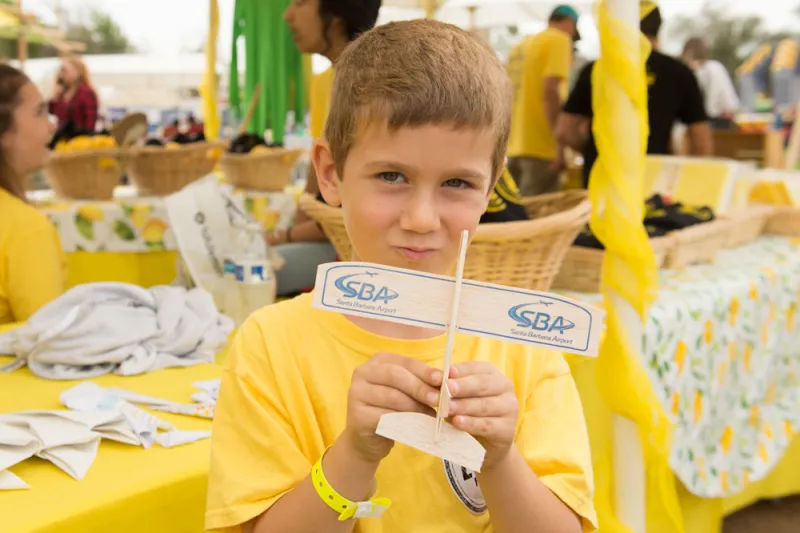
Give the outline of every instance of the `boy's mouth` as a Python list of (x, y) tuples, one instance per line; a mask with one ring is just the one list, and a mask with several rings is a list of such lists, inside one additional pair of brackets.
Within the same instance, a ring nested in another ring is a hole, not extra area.
[(407, 260), (418, 261), (430, 258), (436, 251), (435, 249), (422, 248), (400, 247), (395, 247), (399, 254)]

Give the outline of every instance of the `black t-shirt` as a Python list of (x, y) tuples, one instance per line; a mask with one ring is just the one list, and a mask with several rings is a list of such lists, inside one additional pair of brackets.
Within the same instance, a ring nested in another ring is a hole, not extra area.
[[(480, 223), (487, 223), (510, 222), (525, 220), (529, 219), (528, 215), (522, 202), (522, 198), (514, 180), (507, 171), (504, 171), (497, 183), (492, 193), (487, 211), (481, 216)], [(315, 197), (319, 202), (324, 202), (323, 196), (319, 192)]]
[[(688, 125), (708, 120), (704, 107), (703, 97), (696, 78), (690, 68), (678, 60), (654, 50), (646, 62), (648, 81), (648, 103), (650, 134), (647, 149), (648, 154), (669, 154), (673, 127), (677, 121)], [(564, 112), (589, 118), (593, 118), (591, 77), (594, 61), (583, 68), (564, 107)], [(597, 158), (597, 150), (591, 127), (590, 134), (583, 152), (584, 162), (584, 186), (588, 185), (590, 171)]]

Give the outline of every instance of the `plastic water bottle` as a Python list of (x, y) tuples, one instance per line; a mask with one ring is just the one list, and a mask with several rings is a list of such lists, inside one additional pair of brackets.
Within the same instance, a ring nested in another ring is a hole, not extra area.
[(248, 316), (260, 308), (275, 302), (276, 298), (276, 281), (274, 272), (266, 252), (266, 247), (263, 237), (263, 228), (259, 223), (251, 222), (246, 224), (239, 235), (242, 245), (237, 245), (236, 250), (237, 254), (233, 261), (235, 268), (235, 287), (230, 298), (233, 311), (230, 315), (237, 325), (241, 325)]

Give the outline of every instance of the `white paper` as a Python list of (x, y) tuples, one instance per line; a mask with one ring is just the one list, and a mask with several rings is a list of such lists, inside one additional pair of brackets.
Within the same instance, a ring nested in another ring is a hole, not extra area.
[(153, 406), (152, 409), (165, 412), (208, 419), (213, 419), (215, 411), (215, 404), (173, 404), (166, 406)]
[[(465, 280), (463, 286), (457, 324), (460, 333), (531, 345), (588, 356), (597, 356), (603, 326), (604, 311), (563, 296)], [(314, 295), (314, 307), (323, 310), (439, 330), (446, 330), (455, 282), (454, 278), (364, 263), (339, 263), (319, 265)]]
[(175, 447), (199, 441), (211, 437), (211, 431), (183, 431), (175, 430), (169, 432), (159, 433), (156, 438), (157, 442), (163, 447), (168, 448)]

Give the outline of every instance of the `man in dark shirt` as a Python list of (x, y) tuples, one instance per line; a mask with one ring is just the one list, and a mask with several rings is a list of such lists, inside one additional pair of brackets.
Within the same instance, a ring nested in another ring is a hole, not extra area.
[[(648, 104), (650, 135), (648, 141), (647, 154), (673, 154), (671, 147), (672, 130), (677, 120), (688, 126), (688, 136), (692, 154), (699, 156), (712, 156), (712, 134), (704, 107), (703, 97), (694, 73), (682, 62), (657, 51), (658, 35), (662, 21), (659, 9), (654, 2), (641, 2), (642, 10), (640, 25), (641, 31), (651, 42), (653, 49), (646, 63), (648, 80)], [(556, 136), (559, 142), (581, 152), (584, 159), (584, 186), (588, 188), (589, 176), (598, 154), (590, 122), (593, 116), (591, 79), (594, 61), (582, 69), (559, 118), (556, 130)]]

